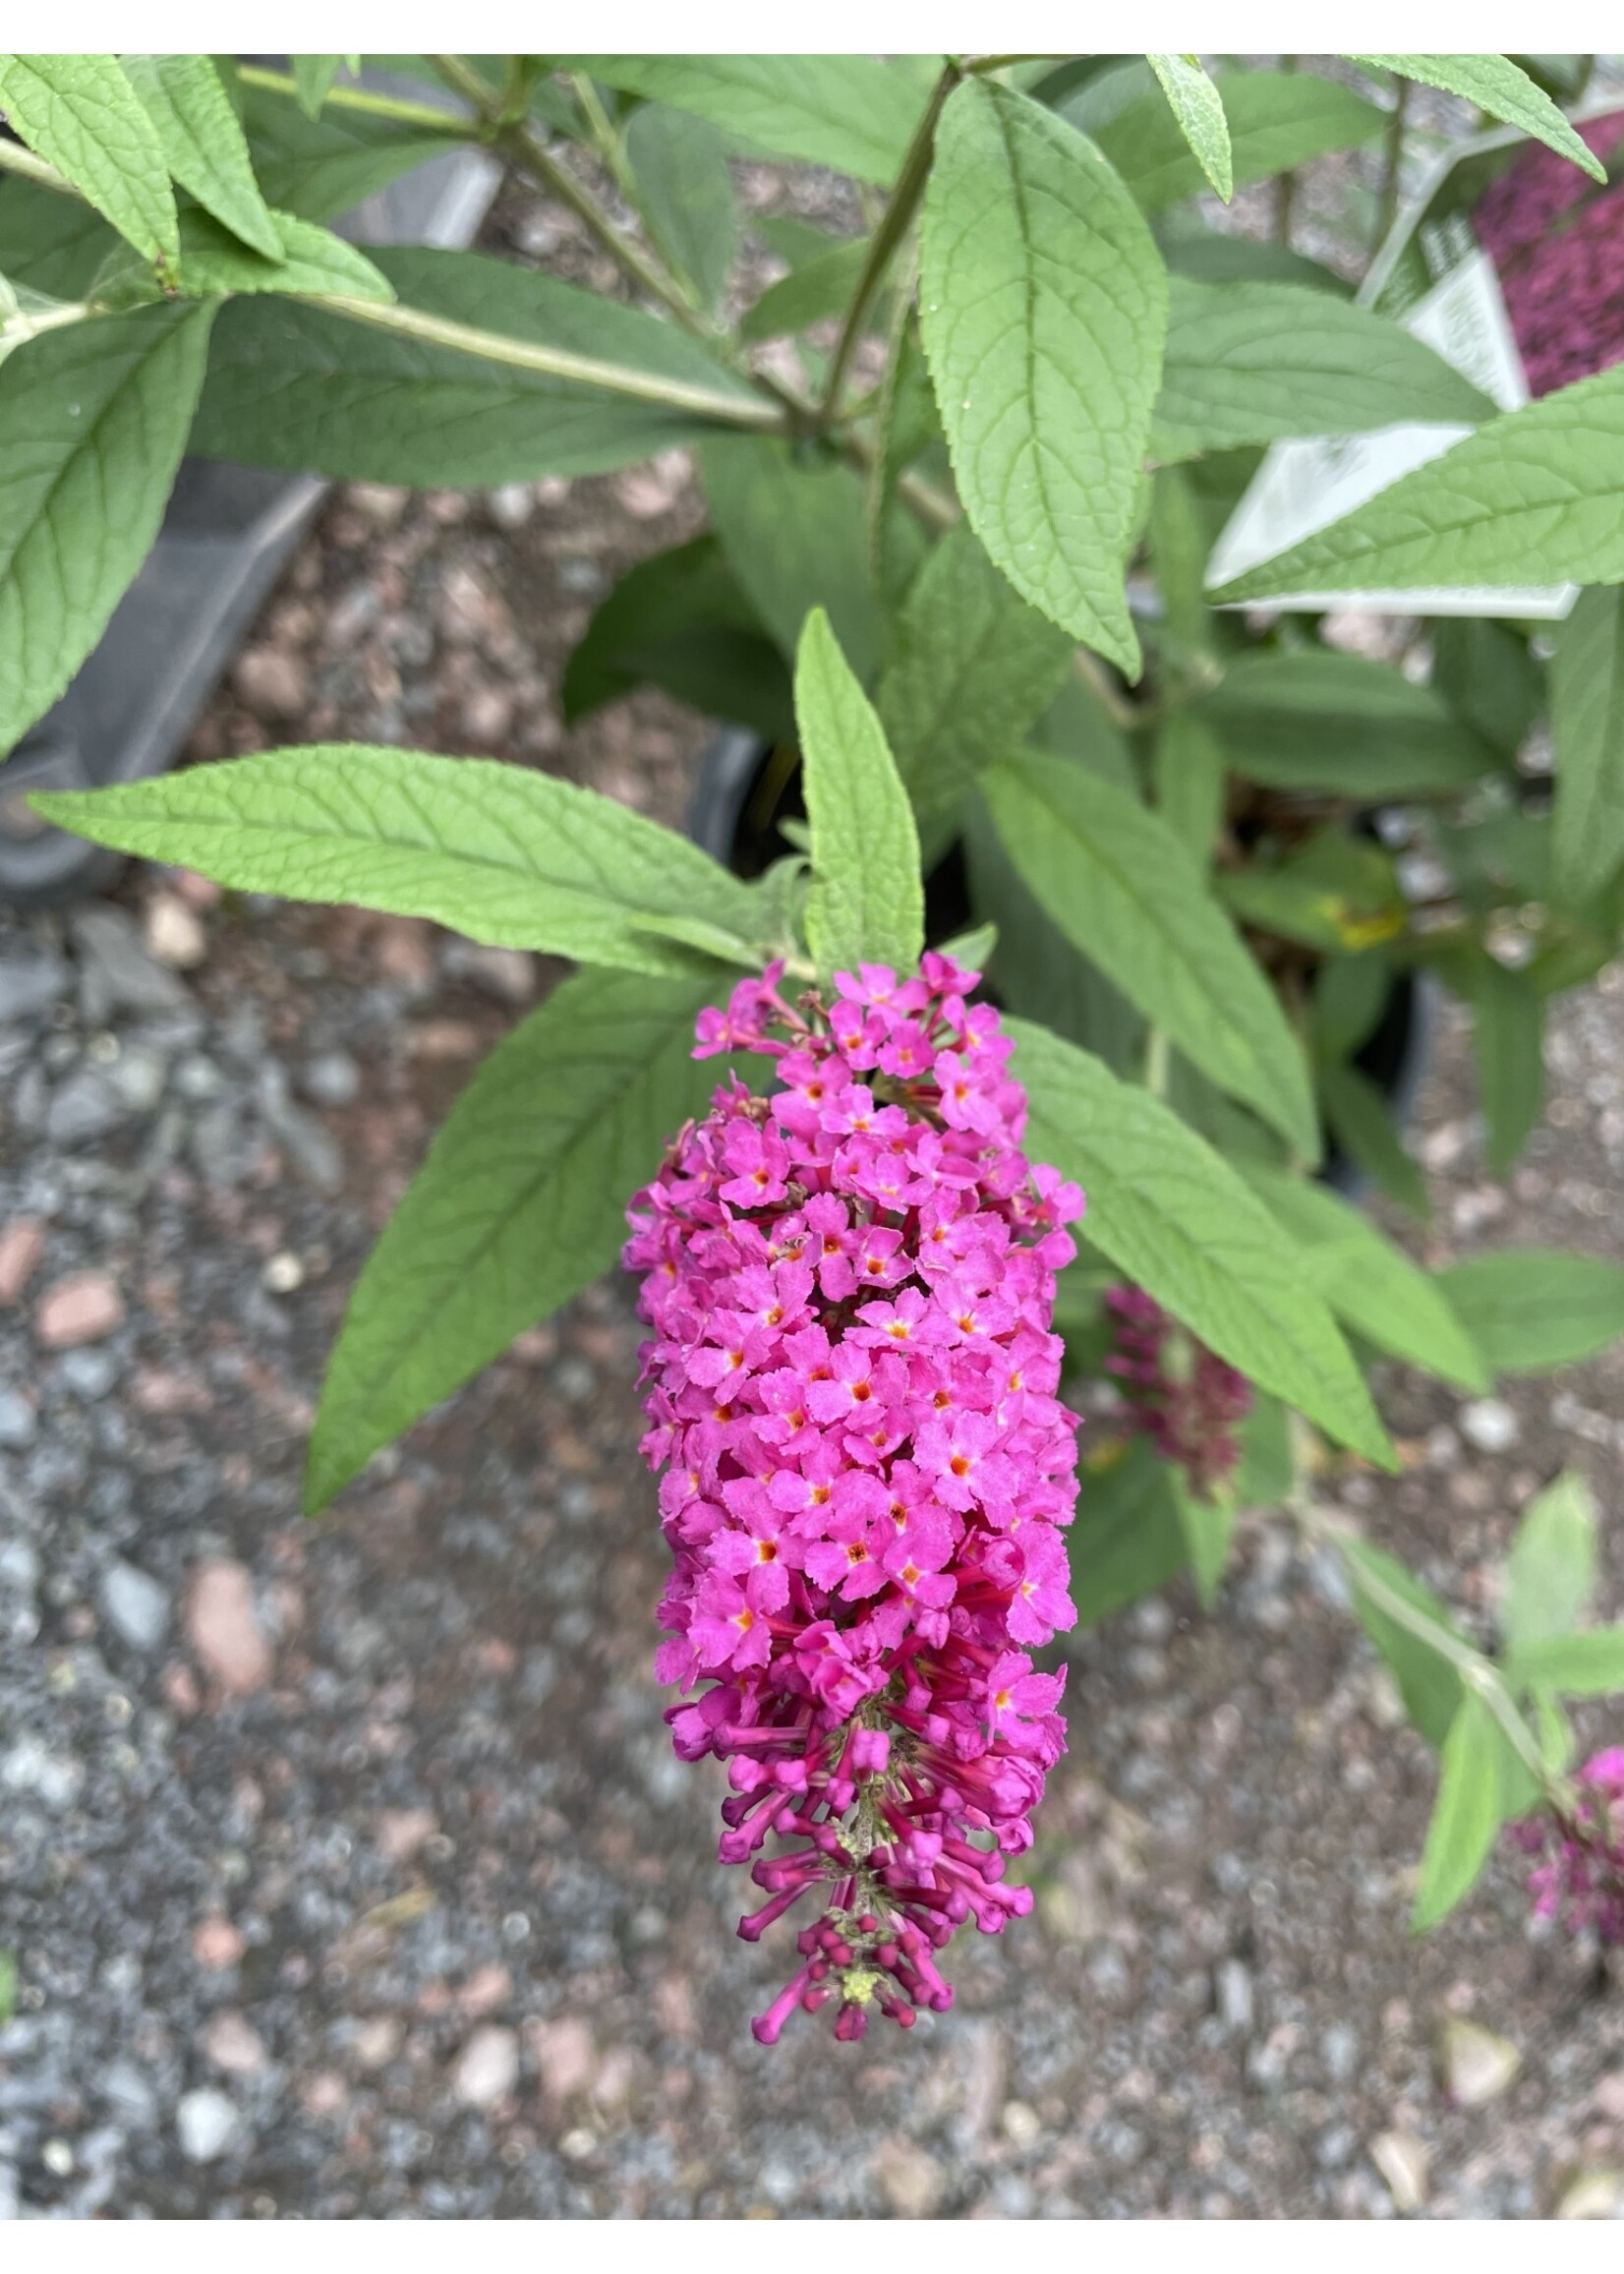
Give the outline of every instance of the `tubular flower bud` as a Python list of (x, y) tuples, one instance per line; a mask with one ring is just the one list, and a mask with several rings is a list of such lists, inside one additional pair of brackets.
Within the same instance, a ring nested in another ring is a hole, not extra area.
[(1020, 1152), (1026, 1106), (995, 1010), (967, 1003), (978, 976), (932, 953), (913, 978), (875, 965), (836, 977), (833, 999), (783, 1000), (780, 964), (699, 1019), (697, 1056), (743, 1050), (775, 1059), (776, 1087), (760, 1099), (733, 1079), (672, 1142), (658, 1178), (633, 1200), (625, 1264), (641, 1275), (647, 1463), (661, 1474), (660, 1517), (673, 1555), (655, 1670), (683, 1693), (667, 1715), (679, 1756), (729, 1764), (721, 1859), (746, 1865), (766, 1898), (738, 1930), (752, 1942), (799, 1904), (814, 1915), (798, 1937), (799, 1967), (753, 2030), (771, 2044), (793, 2012), (836, 2003), (835, 2035), (860, 2039), (873, 2010), (904, 2025), (953, 2002), (936, 1956), (966, 1919), (990, 1934), (1031, 1907), (1029, 1891), (1004, 1884), (1006, 1861), (1031, 1844), (1030, 1814), (1064, 1746), (1060, 1677), (1035, 1671), (1028, 1652), (1073, 1622), (1060, 1530), (1073, 1515), (1076, 1419), (1057, 1398), (1063, 1347), (1050, 1328), (1056, 1273), (1075, 1252), (1064, 1225), (1082, 1213), (1082, 1194)]
[(1182, 1465), (1193, 1492), (1205, 1498), (1229, 1480), (1241, 1456), (1236, 1431), (1251, 1409), (1252, 1391), (1247, 1378), (1187, 1333), (1140, 1288), (1122, 1286), (1109, 1290), (1105, 1299), (1115, 1322), (1115, 1350), (1103, 1363), (1116, 1377), (1132, 1425), (1149, 1435), (1162, 1459)]
[(1524, 1852), (1537, 1859), (1528, 1881), (1537, 1918), (1553, 1919), (1575, 1936), (1593, 1930), (1602, 1944), (1624, 1944), (1624, 1748), (1612, 1747), (1594, 1755), (1573, 1778), (1577, 1797), (1571, 1816), (1549, 1811), (1513, 1825), (1510, 1837)]

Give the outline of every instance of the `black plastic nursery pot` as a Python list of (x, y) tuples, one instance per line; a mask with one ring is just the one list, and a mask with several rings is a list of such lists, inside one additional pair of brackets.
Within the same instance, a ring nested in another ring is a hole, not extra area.
[[(717, 735), (704, 754), (690, 819), (690, 833), (699, 845), (743, 878), (754, 878), (794, 847), (779, 827), (780, 821), (803, 816), (797, 755), (791, 746), (771, 743), (751, 729), (726, 726)], [(1351, 1063), (1376, 1086), (1401, 1127), (1407, 1122), (1432, 1046), (1432, 996), (1426, 975), (1401, 969), (1395, 973), (1379, 1018)], [(938, 944), (966, 929), (974, 918), (962, 846), (955, 841), (925, 878), (926, 938)], [(1350, 1197), (1363, 1197), (1371, 1190), (1369, 1180), (1332, 1141), (1319, 1174), (1323, 1181)]]

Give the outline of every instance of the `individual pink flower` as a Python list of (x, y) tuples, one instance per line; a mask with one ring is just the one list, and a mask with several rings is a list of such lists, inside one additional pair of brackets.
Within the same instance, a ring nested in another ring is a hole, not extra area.
[(673, 1141), (658, 1178), (633, 1203), (625, 1261), (641, 1275), (647, 1459), (662, 1475), (660, 1517), (673, 1555), (656, 1672), (685, 1692), (667, 1714), (678, 1755), (728, 1762), (722, 1860), (746, 1864), (767, 1899), (739, 1928), (752, 1941), (804, 1899), (816, 1906), (789, 1982), (753, 2028), (772, 2043), (792, 2012), (836, 2003), (836, 2036), (859, 2038), (874, 2008), (902, 2025), (953, 2001), (935, 1956), (964, 1920), (992, 1933), (1031, 1907), (1028, 1891), (1005, 1883), (1006, 1860), (1031, 1844), (1030, 1813), (1064, 1745), (1060, 1677), (1035, 1672), (1028, 1652), (1073, 1621), (1059, 1532), (1073, 1512), (1076, 1421), (1056, 1396), (1063, 1351), (1050, 1326), (1056, 1273), (1074, 1253), (1063, 1226), (1082, 1211), (1082, 1195), (1018, 1149), (1026, 1110), (994, 1011), (965, 1003), (977, 976), (933, 954), (915, 977), (869, 965), (792, 1008), (780, 994), (778, 966), (700, 1019), (698, 1055), (741, 1049), (774, 1057), (781, 1082), (765, 1100), (730, 1082)]

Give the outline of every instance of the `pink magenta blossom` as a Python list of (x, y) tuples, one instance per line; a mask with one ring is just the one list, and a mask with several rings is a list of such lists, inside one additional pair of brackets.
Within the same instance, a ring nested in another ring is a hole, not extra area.
[(967, 1918), (989, 1933), (1030, 1909), (1030, 1891), (1005, 1885), (1006, 1860), (1030, 1846), (1030, 1814), (1064, 1746), (1063, 1677), (1035, 1671), (1029, 1652), (1074, 1622), (1059, 1531), (1073, 1515), (1076, 1418), (1058, 1399), (1063, 1344), (1050, 1330), (1056, 1273), (1075, 1253), (1064, 1225), (1082, 1213), (1082, 1194), (1020, 1152), (1026, 1107), (995, 1011), (965, 1004), (978, 976), (932, 953), (916, 977), (870, 965), (836, 977), (833, 1001), (783, 999), (780, 964), (699, 1019), (697, 1057), (740, 1049), (773, 1057), (781, 1086), (759, 1099), (733, 1079), (672, 1142), (659, 1176), (632, 1203), (625, 1264), (641, 1275), (647, 1461), (661, 1476), (661, 1522), (673, 1555), (656, 1673), (684, 1692), (667, 1714), (678, 1755), (729, 1763), (721, 1859), (749, 1866), (767, 1900), (738, 1928), (750, 1942), (807, 1896), (818, 1914), (798, 1936), (799, 1966), (753, 2030), (772, 2044), (792, 2012), (837, 2002), (836, 2036), (861, 2038), (871, 2006), (902, 2024), (953, 2002), (935, 1955)]
[(1132, 1425), (1149, 1435), (1162, 1459), (1182, 1465), (1192, 1491), (1204, 1498), (1229, 1480), (1241, 1456), (1236, 1431), (1250, 1410), (1253, 1395), (1247, 1378), (1187, 1333), (1142, 1289), (1121, 1285), (1107, 1292), (1106, 1302), (1115, 1321), (1116, 1344), (1104, 1367), (1117, 1377)]
[(1573, 1935), (1593, 1930), (1603, 1944), (1624, 1943), (1624, 1748), (1612, 1747), (1594, 1755), (1573, 1779), (1577, 1796), (1571, 1815), (1548, 1811), (1511, 1827), (1511, 1837), (1522, 1850), (1537, 1859), (1528, 1880), (1537, 1917), (1555, 1920)]
[[(1477, 236), (1492, 257), (1531, 392), (1536, 397), (1612, 367), (1624, 358), (1624, 187), (1602, 189), (1560, 154), (1532, 143), (1479, 199), (1473, 216)], [(1624, 141), (1624, 112), (1585, 121), (1578, 130), (1592, 151), (1611, 167)]]

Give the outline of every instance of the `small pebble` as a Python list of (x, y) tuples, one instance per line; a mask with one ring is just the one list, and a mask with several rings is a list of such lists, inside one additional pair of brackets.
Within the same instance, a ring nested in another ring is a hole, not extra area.
[(489, 2107), (507, 2096), (517, 2082), (519, 2064), (519, 2040), (513, 2030), (490, 2024), (474, 2031), (461, 2050), (452, 2078), (453, 2093), (465, 2106)]
[(1457, 2016), (1448, 2016), (1440, 2027), (1437, 2044), (1440, 2078), (1448, 2095), (1460, 2107), (1478, 2107), (1498, 2096), (1516, 2077), (1522, 2066), (1522, 2054), (1509, 2040), (1478, 2024)]
[(239, 2136), (242, 2123), (235, 2105), (223, 2092), (210, 2088), (202, 2088), (183, 2094), (176, 2107), (176, 2129), (182, 2152), (189, 2161), (201, 2164), (215, 2161), (231, 2147)]
[(1460, 1415), (1460, 1430), (1477, 1449), (1491, 1455), (1504, 1452), (1517, 1442), (1520, 1435), (1520, 1422), (1514, 1409), (1501, 1399), (1477, 1400), (1462, 1409)]
[(135, 1650), (153, 1652), (162, 1642), (169, 1623), (170, 1603), (166, 1590), (146, 1573), (123, 1561), (113, 1563), (102, 1577), (99, 1600), (104, 1614), (120, 1638)]
[(302, 1286), (306, 1278), (305, 1266), (297, 1254), (284, 1250), (268, 1258), (261, 1272), (262, 1283), (269, 1292), (280, 1295), (290, 1294)]
[(1370, 2160), (1388, 2187), (1396, 2209), (1403, 2215), (1421, 2210), (1427, 2198), (1429, 2168), (1428, 2154), (1424, 2143), (1411, 2132), (1396, 2129), (1379, 2134), (1369, 2145)]

